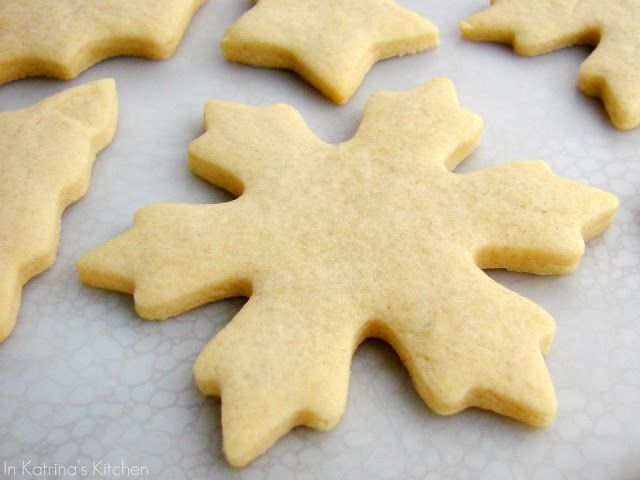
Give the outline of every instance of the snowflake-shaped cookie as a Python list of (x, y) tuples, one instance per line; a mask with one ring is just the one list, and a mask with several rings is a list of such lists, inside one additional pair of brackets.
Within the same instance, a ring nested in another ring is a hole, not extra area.
[(77, 87), (47, 98), (28, 109), (0, 113), (0, 342), (12, 332), (18, 312), (22, 287), (30, 279), (50, 267), (54, 262), (58, 243), (62, 211), (86, 192), (93, 162), (97, 153), (110, 143), (115, 131), (117, 116), (117, 100), (114, 80), (101, 80)]
[(516, 52), (525, 55), (536, 55), (573, 45), (584, 44), (598, 46), (580, 68), (579, 87), (587, 95), (601, 97), (613, 124), (619, 129), (630, 129), (640, 125), (640, 0), (492, 0), (490, 8), (467, 19), (460, 24), (463, 35), (470, 39), (513, 44)]
[(545, 425), (554, 415), (557, 403), (541, 352), (548, 350), (554, 333), (554, 320), (539, 307), (491, 280), (481, 269), (498, 268), (541, 274), (558, 274), (573, 271), (583, 253), (585, 241), (605, 229), (618, 205), (611, 194), (555, 176), (542, 161), (522, 161), (467, 174), (456, 174), (449, 171), (478, 146), (482, 120), (459, 106), (452, 83), (439, 79), (402, 93), (380, 92), (371, 97), (359, 130), (350, 141), (336, 145), (325, 144), (312, 134), (296, 111), (284, 104), (261, 108), (216, 101), (206, 105), (206, 133), (190, 146), (190, 166), (196, 174), (240, 197), (218, 205), (155, 205), (138, 211), (132, 229), (85, 255), (79, 262), (80, 277), (87, 284), (134, 294), (137, 312), (147, 319), (163, 319), (218, 299), (241, 295), (251, 299), (201, 353), (194, 367), (196, 382), (204, 394), (221, 395), (225, 455), (234, 466), (248, 463), (294, 426), (302, 424), (321, 429), (333, 428), (345, 409), (351, 356), (363, 338), (380, 337), (392, 345), (408, 369), (419, 394), (434, 411), (448, 415), (474, 405), (535, 425)]
[(0, 84), (30, 76), (49, 76), (64, 79), (74, 78), (89, 67), (106, 58), (123, 55), (133, 55), (163, 60), (173, 54), (193, 14), (207, 0), (0, 0)]
[(258, 0), (257, 4), (228, 29), (221, 43), (222, 51), (228, 60), (257, 66), (283, 68), (294, 70), (334, 102), (342, 104), (348, 101), (374, 63), (385, 58), (415, 53), (436, 46), (438, 42), (438, 29), (424, 18), (398, 5), (392, 0)]

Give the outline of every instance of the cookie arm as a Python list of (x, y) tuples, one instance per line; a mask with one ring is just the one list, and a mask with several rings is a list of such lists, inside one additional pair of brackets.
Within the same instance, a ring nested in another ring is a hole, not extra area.
[(590, 20), (581, 7), (581, 0), (560, 1), (548, 0), (537, 0), (533, 8), (530, 0), (498, 0), (492, 2), (492, 6), (460, 22), (460, 29), (464, 37), (471, 40), (496, 42), (513, 45), (515, 51), (520, 54), (533, 56), (568, 46), (580, 44), (595, 44), (598, 39), (596, 19)]
[(473, 264), (470, 258), (459, 257), (457, 266), (448, 265), (447, 276), (438, 284), (442, 287), (440, 299), (434, 298), (425, 308), (421, 316), (416, 314), (388, 324), (389, 332), (383, 337), (393, 346), (408, 369), (418, 393), (435, 412), (444, 415), (453, 414), (469, 407), (477, 407), (496, 412), (534, 426), (544, 426), (554, 418), (556, 410), (556, 398), (542, 355), (550, 349), (555, 327), (553, 320), (546, 312), (532, 302), (506, 289), (489, 278)]
[(84, 255), (77, 263), (82, 283), (93, 286), (133, 294), (136, 310), (141, 317), (153, 320), (167, 318), (219, 299), (249, 294), (251, 290), (251, 259), (254, 252), (259, 251), (258, 247), (249, 243), (255, 236), (243, 218), (240, 200), (219, 205), (186, 205), (174, 204), (145, 207), (136, 213), (133, 227), (123, 234), (109, 241)]
[[(435, 413), (446, 415), (453, 414), (469, 407), (477, 407), (493, 411), (535, 426), (541, 426), (550, 422), (556, 411), (555, 395), (542, 355), (550, 348), (555, 328), (552, 318), (532, 302), (510, 291), (493, 281), (474, 265), (472, 257), (453, 254), (439, 272), (434, 270), (431, 284), (420, 284), (424, 279), (402, 286), (405, 291), (424, 292), (423, 302), (417, 302), (414, 294), (406, 300), (411, 309), (402, 310), (397, 317), (380, 315), (378, 335), (392, 345), (409, 371), (417, 391)], [(403, 292), (399, 289), (393, 295), (397, 303)], [(387, 314), (393, 315), (393, 307)]]
[(636, 32), (638, 27), (636, 26), (618, 27), (614, 26), (605, 29), (596, 49), (581, 66), (579, 88), (588, 95), (598, 97), (602, 99), (613, 124), (620, 129), (631, 129), (640, 125), (640, 36)]
[(133, 55), (162, 60), (173, 54), (186, 29), (191, 18), (206, 0), (188, 0), (165, 2), (146, 0), (135, 2), (107, 2), (101, 6), (97, 1), (77, 9), (75, 2), (38, 0), (27, 2), (19, 0), (4, 0), (0, 6), (0, 84), (31, 76), (47, 76), (65, 79), (72, 79), (91, 66), (107, 58), (122, 55)]
[(389, 2), (378, 15), (379, 21), (376, 30), (374, 49), (376, 59), (382, 59), (420, 51), (439, 45), (439, 35), (438, 28), (427, 19), (393, 2)]
[[(439, 78), (409, 90), (400, 92), (379, 92), (372, 95), (367, 104), (362, 121), (353, 139), (343, 145), (353, 152), (364, 152), (377, 161), (403, 162), (407, 166), (418, 171), (421, 165), (445, 169), (452, 169), (476, 148), (479, 143), (483, 125), (480, 117), (466, 110), (459, 105), (454, 85), (449, 79)], [(422, 174), (429, 175), (430, 170), (422, 170)]]
[(328, 147), (315, 137), (297, 111), (288, 105), (281, 104), (264, 107), (254, 107), (225, 101), (211, 101), (205, 107), (205, 123), (206, 133), (192, 143), (189, 148), (189, 165), (193, 172), (211, 183), (239, 196), (247, 189), (261, 185), (261, 178), (278, 175), (286, 177), (288, 168), (295, 168), (296, 163), (318, 148)]
[(556, 274), (567, 273), (575, 269), (584, 252), (584, 242), (599, 234), (609, 225), (618, 206), (618, 200), (609, 193), (554, 175), (543, 161), (519, 161), (469, 174), (458, 175), (459, 190), (464, 192), (468, 210), (474, 213), (461, 220), (460, 230), (467, 232), (462, 236), (468, 240), (468, 246), (475, 254), (478, 264), (483, 268), (506, 268), (510, 270), (541, 274)]
[(204, 394), (221, 396), (222, 410), (223, 446), (226, 459), (234, 466), (244, 466), (262, 453), (295, 426), (304, 425), (323, 430), (331, 429), (342, 416), (346, 401), (351, 358), (358, 341), (357, 317), (348, 301), (341, 301), (341, 297), (332, 297), (330, 304), (326, 303), (326, 292), (318, 292), (317, 299), (292, 285), (284, 290), (265, 289), (264, 293), (256, 290), (248, 302), (227, 326), (202, 351), (194, 365), (194, 374), (198, 387)]

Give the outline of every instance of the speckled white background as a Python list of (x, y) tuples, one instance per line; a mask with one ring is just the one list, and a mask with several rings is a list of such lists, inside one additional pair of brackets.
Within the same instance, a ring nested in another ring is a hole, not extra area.
[[(103, 62), (71, 82), (39, 79), (20, 81), (0, 87), (0, 110), (17, 109), (70, 86), (105, 77), (117, 79), (121, 113), (116, 139), (96, 161), (89, 194), (66, 211), (56, 266), (26, 285), (19, 319), (13, 335), (0, 348), (0, 477), (3, 461), (20, 467), (22, 462), (90, 465), (93, 460), (148, 466), (151, 478), (323, 479), (527, 479), (640, 480), (640, 149), (640, 129), (623, 133), (612, 128), (599, 101), (582, 96), (576, 89), (578, 66), (590, 50), (581, 47), (534, 58), (518, 57), (507, 47), (461, 40), (456, 22), (487, 5), (487, 0), (403, 0), (399, 2), (430, 18), (441, 30), (441, 46), (433, 51), (378, 63), (347, 106), (332, 105), (293, 74), (225, 63), (217, 47), (224, 29), (251, 5), (249, 1), (211, 0), (199, 11), (175, 56), (164, 63), (124, 57)], [(557, 390), (559, 410), (555, 424), (538, 431), (486, 412), (468, 411), (453, 417), (437, 417), (420, 401), (395, 353), (381, 341), (365, 341), (354, 357), (348, 407), (341, 423), (328, 434), (297, 428), (246, 469), (232, 471), (222, 458), (219, 401), (201, 396), (193, 384), (190, 367), (198, 352), (235, 314), (244, 301), (236, 299), (206, 306), (166, 322), (145, 322), (135, 315), (130, 297), (80, 286), (74, 264), (82, 253), (128, 228), (136, 208), (156, 202), (221, 202), (231, 197), (191, 175), (186, 166), (187, 145), (200, 134), (204, 101), (216, 98), (259, 104), (286, 102), (296, 107), (321, 139), (339, 143), (355, 132), (366, 98), (377, 89), (404, 89), (436, 76), (447, 76), (455, 81), (462, 104), (485, 118), (485, 131), (481, 147), (461, 168), (464, 172), (520, 158), (545, 158), (557, 173), (609, 190), (621, 198), (621, 208), (608, 232), (590, 243), (578, 272), (564, 277), (541, 277), (495, 272), (492, 277), (543, 306), (556, 318), (558, 334), (547, 362)]]

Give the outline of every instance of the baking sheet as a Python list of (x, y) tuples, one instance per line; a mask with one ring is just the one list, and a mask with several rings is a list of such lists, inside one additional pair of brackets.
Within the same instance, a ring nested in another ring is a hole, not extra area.
[[(534, 58), (519, 57), (506, 47), (460, 39), (457, 22), (487, 5), (487, 1), (402, 0), (398, 2), (431, 19), (440, 28), (441, 46), (431, 51), (378, 63), (347, 106), (334, 106), (292, 73), (225, 63), (217, 46), (224, 29), (251, 6), (250, 1), (210, 0), (195, 17), (175, 57), (162, 62), (122, 57), (102, 62), (71, 82), (33, 78), (0, 86), (0, 110), (25, 108), (43, 97), (94, 79), (113, 77), (117, 82), (121, 114), (115, 141), (96, 159), (89, 193), (66, 211), (56, 265), (26, 285), (15, 333), (0, 347), (0, 476), (7, 466), (54, 464), (146, 467), (149, 478), (313, 479), (318, 478), (381, 479), (640, 479), (640, 162), (640, 129), (624, 133), (612, 128), (599, 101), (581, 95), (576, 88), (578, 69), (590, 49), (573, 48)], [(557, 173), (611, 191), (621, 198), (621, 208), (607, 233), (589, 243), (578, 271), (568, 276), (548, 277), (492, 272), (490, 276), (545, 308), (557, 321), (557, 335), (547, 362), (560, 402), (557, 420), (547, 429), (533, 429), (487, 412), (471, 410), (452, 417), (437, 417), (421, 402), (395, 353), (381, 341), (366, 341), (354, 355), (347, 411), (336, 429), (324, 433), (297, 428), (244, 470), (230, 469), (221, 454), (220, 401), (200, 395), (192, 381), (191, 366), (197, 354), (243, 305), (241, 298), (219, 302), (163, 322), (147, 322), (136, 317), (130, 297), (80, 286), (74, 263), (81, 254), (128, 228), (136, 208), (159, 202), (205, 203), (226, 201), (232, 197), (188, 173), (187, 145), (201, 133), (204, 101), (223, 99), (259, 105), (286, 102), (299, 110), (315, 133), (325, 141), (338, 142), (348, 139), (356, 129), (368, 95), (380, 89), (403, 89), (442, 75), (454, 80), (462, 105), (484, 117), (485, 130), (481, 147), (458, 170), (470, 171), (522, 158), (544, 158)]]

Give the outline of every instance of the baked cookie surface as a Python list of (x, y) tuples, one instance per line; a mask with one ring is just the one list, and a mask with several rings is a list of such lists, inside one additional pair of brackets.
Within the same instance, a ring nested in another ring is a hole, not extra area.
[(221, 396), (224, 452), (231, 465), (246, 465), (297, 424), (327, 430), (337, 423), (345, 409), (351, 358), (354, 350), (365, 337), (380, 337), (393, 346), (407, 368), (419, 394), (435, 412), (450, 415), (472, 406), (488, 409), (533, 425), (546, 425), (555, 414), (557, 400), (541, 354), (549, 349), (555, 328), (552, 318), (541, 308), (490, 279), (480, 269), (499, 268), (542, 274), (559, 274), (574, 270), (584, 252), (584, 242), (606, 228), (617, 207), (617, 199), (608, 193), (558, 177), (541, 161), (515, 162), (467, 174), (455, 174), (450, 171), (478, 146), (482, 127), (482, 119), (459, 106), (452, 83), (441, 78), (404, 92), (379, 92), (370, 98), (360, 128), (351, 140), (334, 146), (316, 139), (297, 112), (285, 104), (261, 108), (216, 101), (206, 105), (206, 133), (190, 146), (190, 166), (198, 176), (239, 196), (235, 201), (214, 205), (154, 205), (137, 212), (132, 229), (83, 256), (78, 264), (83, 283), (134, 294), (137, 313), (147, 319), (163, 319), (215, 300), (241, 295), (251, 299), (201, 353), (193, 369), (201, 392)]
[(334, 102), (342, 104), (348, 101), (374, 63), (385, 58), (415, 53), (436, 46), (438, 42), (438, 29), (427, 20), (389, 0), (259, 0), (257, 4), (228, 29), (221, 42), (222, 51), (228, 60), (257, 66), (292, 69)]
[(640, 0), (573, 0), (569, 1), (547, 0), (492, 0), (491, 7), (461, 22), (460, 27), (463, 34), (467, 39), (512, 44), (516, 52), (523, 55), (535, 55), (570, 46), (583, 44), (595, 46), (595, 50), (580, 68), (579, 87), (586, 95), (601, 97), (612, 122), (618, 129), (631, 129), (640, 125)]
[(158, 59), (168, 58), (175, 51), (193, 14), (207, 0), (1, 0), (0, 8), (0, 84), (31, 76), (46, 76), (68, 79), (74, 78), (89, 67), (106, 58), (123, 55), (132, 55)]
[(30, 108), (0, 114), (0, 263), (2, 274), (0, 278), (0, 342), (12, 332), (18, 313), (22, 287), (30, 279), (50, 267), (54, 263), (59, 237), (62, 210), (82, 196), (88, 188), (92, 164), (97, 153), (110, 143), (114, 135), (117, 119), (117, 100), (114, 80), (100, 80), (67, 90), (43, 100)]

